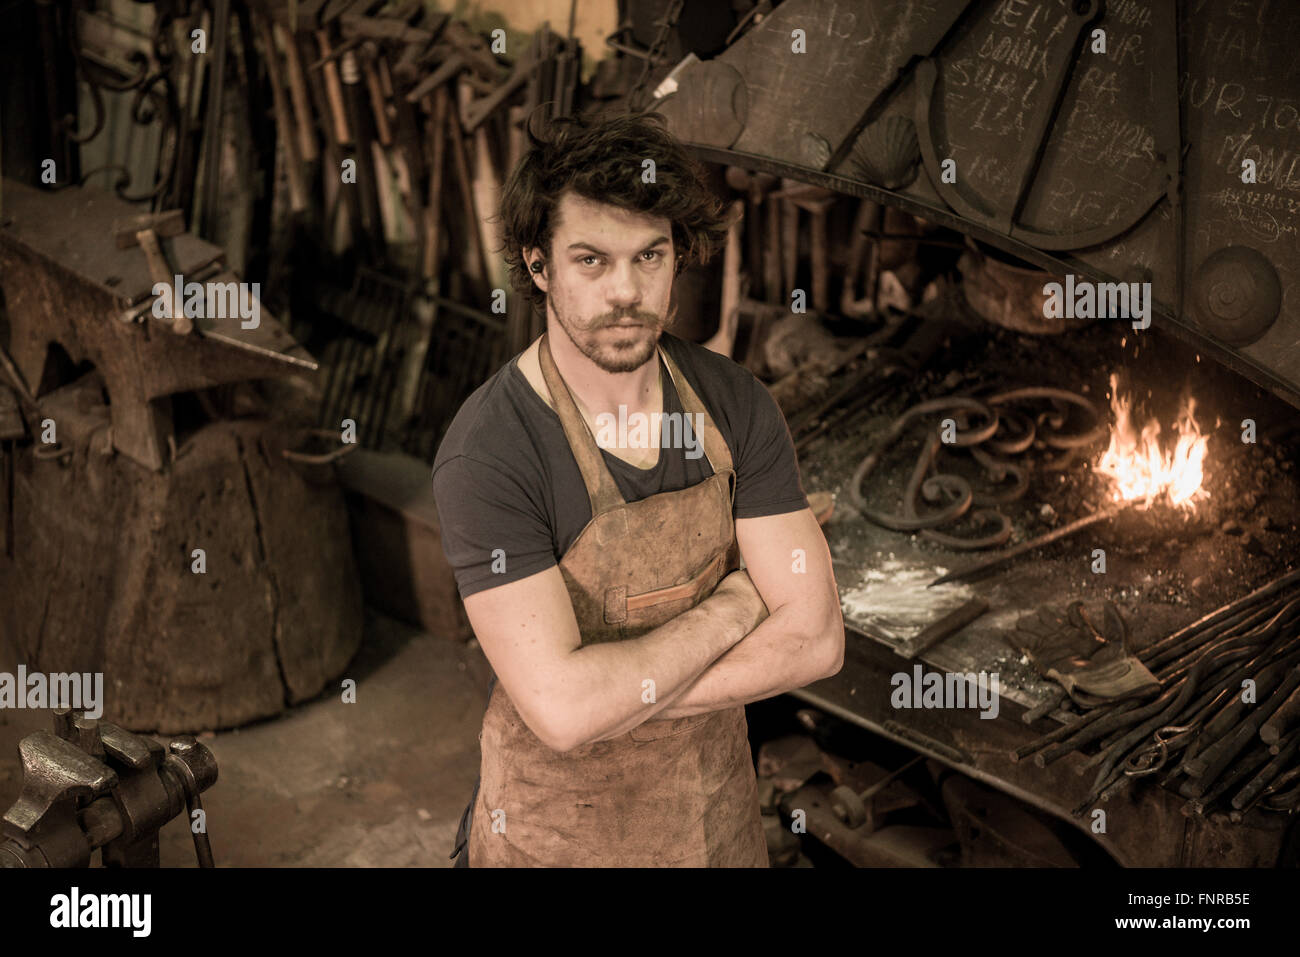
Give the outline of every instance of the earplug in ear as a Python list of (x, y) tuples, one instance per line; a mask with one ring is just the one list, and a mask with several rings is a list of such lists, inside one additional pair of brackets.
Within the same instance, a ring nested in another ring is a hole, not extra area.
[(532, 272), (537, 273), (541, 272), (543, 268), (543, 264), (539, 261), (534, 261), (530, 267)]

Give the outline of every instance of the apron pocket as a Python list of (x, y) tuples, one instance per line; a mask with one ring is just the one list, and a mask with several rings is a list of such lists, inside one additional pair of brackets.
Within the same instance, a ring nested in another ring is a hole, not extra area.
[(693, 578), (681, 583), (630, 596), (626, 585), (608, 587), (605, 592), (604, 621), (610, 625), (649, 620), (659, 624), (696, 605), (704, 594), (711, 593), (721, 579), (728, 555), (725, 550), (716, 554)]

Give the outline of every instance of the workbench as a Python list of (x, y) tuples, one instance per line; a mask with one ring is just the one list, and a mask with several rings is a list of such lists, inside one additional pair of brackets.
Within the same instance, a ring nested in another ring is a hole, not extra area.
[[(1094, 815), (1070, 815), (1087, 796), (1094, 772), (1074, 773), (1087, 757), (1075, 751), (1042, 769), (1029, 759), (1013, 763), (1010, 753), (1075, 717), (1057, 710), (1027, 726), (1023, 713), (1060, 695), (1059, 687), (1035, 673), (1025, 656), (1007, 641), (1019, 617), (1042, 607), (1062, 608), (1078, 599), (1090, 607), (1112, 600), (1128, 624), (1130, 649), (1135, 652), (1264, 583), (1294, 553), (1296, 484), (1293, 471), (1273, 469), (1267, 507), (1285, 518), (1286, 528), (1266, 543), (1272, 556), (1240, 556), (1219, 528), (1222, 514), (1234, 514), (1242, 480), (1233, 456), (1254, 456), (1224, 443), (1214, 447), (1215, 514), (1169, 530), (1168, 542), (1151, 538), (1151, 529), (1170, 517), (1134, 515), (1099, 524), (1023, 556), (977, 579), (927, 587), (937, 577), (980, 560), (987, 552), (957, 552), (866, 522), (853, 506), (847, 485), (858, 463), (901, 409), (922, 395), (912, 392), (812, 443), (799, 453), (805, 492), (832, 491), (836, 509), (824, 529), (832, 556), (846, 630), (844, 665), (840, 673), (792, 693), (795, 697), (849, 722), (915, 750), (1079, 827), (1124, 866), (1271, 866), (1276, 862), (1288, 816), (1255, 810), (1239, 825), (1217, 815), (1184, 817), (1184, 798), (1157, 785), (1158, 775), (1137, 779), (1125, 792), (1098, 807), (1105, 811), (1105, 833), (1094, 832)], [(941, 672), (998, 674), (999, 700), (996, 718), (982, 718), (976, 706), (959, 709), (893, 708), (891, 676), (911, 673), (917, 663)], [(1056, 525), (1072, 520), (1098, 504), (1079, 501), (1058, 473), (1037, 471), (1025, 499), (1010, 510), (1020, 540), (1037, 533), (1037, 516), (1047, 511)], [(919, 630), (975, 597), (988, 601), (988, 612), (914, 660), (906, 656)], [(903, 470), (896, 466), (868, 479), (863, 488), (872, 508), (896, 511)], [(980, 367), (988, 357), (955, 349), (939, 360), (939, 367)], [(1106, 573), (1092, 572), (1094, 547), (1107, 550)], [(1086, 387), (1095, 373), (1062, 384), (1068, 388)], [(1086, 332), (1071, 339), (1081, 349), (1094, 334)], [(1008, 344), (990, 337), (990, 347), (1007, 354)], [(1102, 373), (1111, 364), (1102, 360), (1090, 367)]]

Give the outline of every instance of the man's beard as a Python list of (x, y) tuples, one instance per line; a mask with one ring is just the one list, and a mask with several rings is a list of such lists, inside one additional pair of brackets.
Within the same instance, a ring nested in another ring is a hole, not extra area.
[[(676, 309), (671, 308), (668, 316), (662, 318), (649, 311), (620, 309), (597, 317), (590, 325), (581, 326), (566, 318), (552, 299), (548, 303), (560, 326), (577, 349), (599, 368), (608, 373), (628, 373), (640, 368), (654, 357), (658, 341), (664, 329), (672, 323)], [(613, 334), (606, 330), (634, 322), (640, 326), (630, 326), (625, 333)]]

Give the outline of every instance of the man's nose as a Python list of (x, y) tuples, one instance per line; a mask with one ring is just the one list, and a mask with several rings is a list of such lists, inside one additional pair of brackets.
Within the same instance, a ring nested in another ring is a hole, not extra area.
[(638, 304), (641, 298), (641, 289), (639, 279), (631, 263), (621, 262), (615, 268), (610, 275), (606, 294), (608, 303), (613, 306), (628, 306)]

